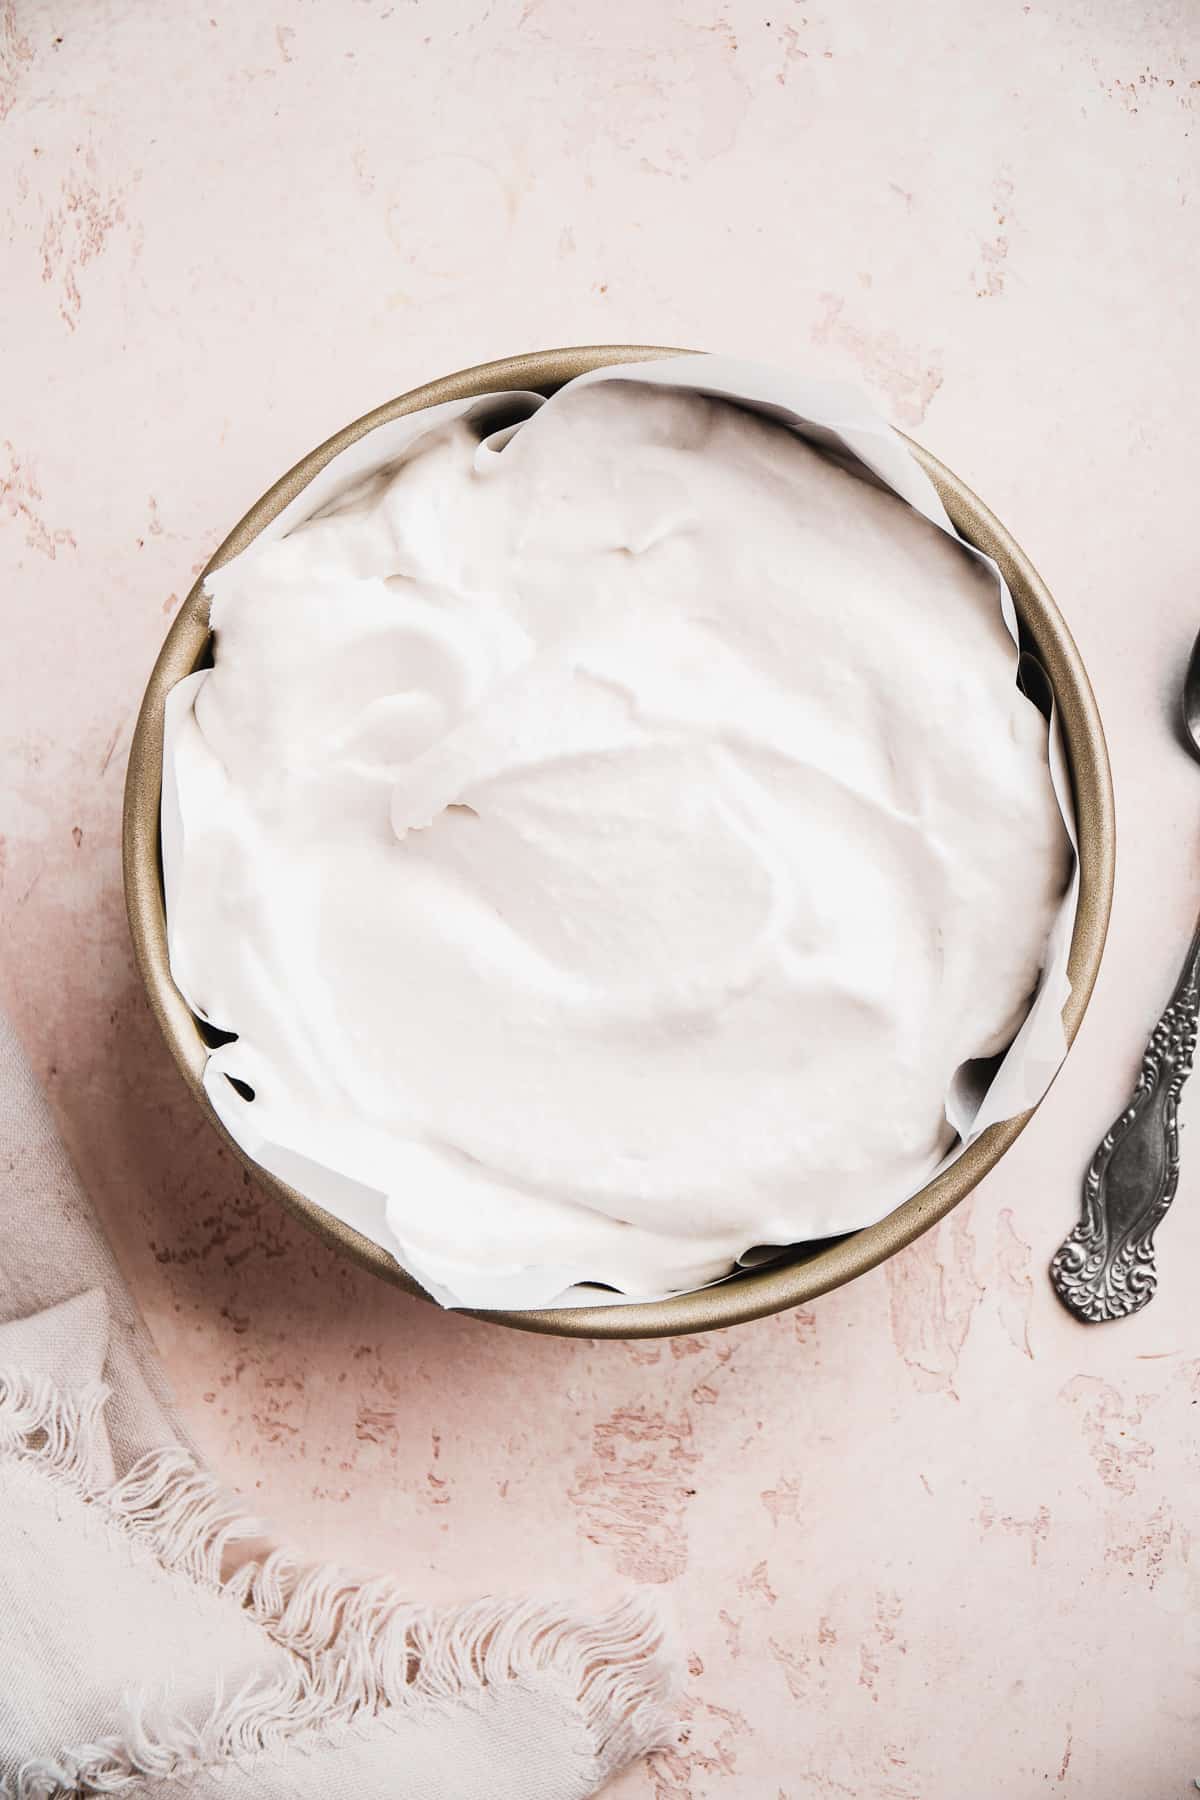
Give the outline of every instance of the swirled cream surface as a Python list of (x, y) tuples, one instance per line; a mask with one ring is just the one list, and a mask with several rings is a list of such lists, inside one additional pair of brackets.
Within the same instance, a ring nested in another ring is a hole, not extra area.
[(722, 401), (620, 381), (566, 388), (506, 440), (456, 421), (279, 541), (252, 549), (211, 581), (215, 660), (174, 734), (171, 762), (182, 848), (168, 890), (172, 969), (193, 1007), (235, 1038), (212, 1059), (230, 1126), (272, 1148), (263, 1159), (300, 1189), (344, 1181), (344, 1213), (436, 1289), (466, 1304), (595, 1281), (637, 1296), (687, 1289), (722, 1276), (747, 1249), (829, 1234), (878, 1218), (921, 1186), (952, 1143), (945, 1099), (959, 1065), (1004, 1049), (1026, 1012), (1067, 875), (1068, 844), (1048, 773), (1046, 721), (1021, 694), (993, 575), (892, 493), (834, 463), (784, 427)]

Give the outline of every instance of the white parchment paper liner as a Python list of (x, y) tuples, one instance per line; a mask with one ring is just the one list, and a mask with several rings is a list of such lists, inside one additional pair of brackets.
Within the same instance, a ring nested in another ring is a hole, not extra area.
[[(501, 1310), (640, 1302), (657, 1296), (627, 1296), (589, 1285), (587, 1268), (537, 1265), (480, 1270), (455, 1263), (452, 1253), (434, 1263), (404, 1252), (387, 1221), (387, 1196), (262, 1135), (254, 1108), (225, 1078), (238, 1076), (236, 1040), (210, 1053), (203, 1078), (208, 1097), (228, 1131), (254, 1161), (390, 1252), (442, 1304)], [(691, 390), (737, 402), (777, 420), (837, 458), (863, 467), (925, 517), (962, 543), (931, 483), (899, 438), (856, 390), (721, 356), (690, 356), (595, 370), (570, 385), (620, 380)], [(1060, 723), (1052, 710), (1049, 726), (1049, 772), (1075, 857), (1072, 874), (1049, 938), (1046, 961), (1028, 1016), (1000, 1062), (962, 1067), (947, 1094), (946, 1115), (960, 1140), (929, 1178), (943, 1170), (992, 1124), (1013, 1117), (1041, 1100), (1067, 1052), (1061, 1013), (1070, 992), (1067, 967), (1079, 896), (1079, 866), (1074, 810)], [(512, 433), (514, 417), (529, 416), (545, 403), (539, 395), (503, 393), (443, 404), (380, 426), (333, 459), (242, 555), (253, 555), (256, 545), (281, 537), (364, 478), (396, 463), (425, 433), (459, 417), (474, 420), (483, 435), (478, 456), (498, 454)], [(188, 999), (181, 973), (188, 960), (171, 929), (173, 901), (185, 867), (186, 828), (175, 778), (175, 742), (207, 670), (180, 681), (167, 699), (163, 753), (162, 860), (172, 975)], [(880, 1205), (865, 1216), (839, 1214), (835, 1192), (805, 1242), (873, 1225), (910, 1196), (881, 1194)], [(1003, 617), (1014, 641), (1014, 680), (1017, 674), (1017, 620), (1012, 598), (995, 563), (969, 544), (970, 553), (992, 572)], [(757, 1266), (781, 1253), (779, 1247), (747, 1246), (744, 1266)], [(214, 1020), (220, 1028), (235, 1030), (237, 1021)]]

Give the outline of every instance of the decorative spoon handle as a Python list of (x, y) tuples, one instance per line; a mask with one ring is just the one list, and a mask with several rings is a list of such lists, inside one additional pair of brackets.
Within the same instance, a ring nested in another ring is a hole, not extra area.
[(1097, 1323), (1128, 1316), (1151, 1301), (1157, 1287), (1153, 1235), (1174, 1199), (1179, 1177), (1178, 1100), (1193, 1063), (1200, 1010), (1200, 931), (1198, 927), (1171, 999), (1146, 1048), (1132, 1100), (1100, 1143), (1085, 1178), (1081, 1218), (1053, 1259), (1050, 1271), (1054, 1288), (1065, 1306), (1083, 1322)]

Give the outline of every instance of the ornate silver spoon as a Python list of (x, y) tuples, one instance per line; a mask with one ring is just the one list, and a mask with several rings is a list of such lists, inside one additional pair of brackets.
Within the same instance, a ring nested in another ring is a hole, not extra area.
[[(1051, 1280), (1060, 1299), (1080, 1320), (1094, 1324), (1130, 1315), (1145, 1306), (1155, 1294), (1154, 1234), (1175, 1196), (1179, 1177), (1178, 1100), (1193, 1063), (1200, 1010), (1200, 927), (1199, 923), (1173, 994), (1147, 1045), (1132, 1099), (1100, 1143), (1085, 1177), (1081, 1218), (1051, 1262)], [(1190, 752), (1200, 759), (1200, 637), (1191, 653), (1183, 691), (1183, 734)]]

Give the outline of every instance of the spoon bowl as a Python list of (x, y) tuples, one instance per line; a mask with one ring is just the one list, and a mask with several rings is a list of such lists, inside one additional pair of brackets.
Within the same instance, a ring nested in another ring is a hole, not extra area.
[(1181, 718), (1185, 746), (1196, 759), (1200, 761), (1200, 634), (1198, 634), (1191, 651), (1182, 690)]

